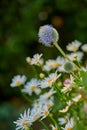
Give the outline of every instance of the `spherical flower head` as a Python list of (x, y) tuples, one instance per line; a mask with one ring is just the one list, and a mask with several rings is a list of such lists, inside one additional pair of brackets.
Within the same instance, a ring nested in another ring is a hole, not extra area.
[(69, 73), (73, 71), (74, 70), (74, 66), (73, 63), (69, 62), (67, 62), (64, 64), (64, 68), (65, 72)]
[(59, 37), (59, 35), (55, 28), (51, 27), (53, 26), (47, 25), (43, 25), (45, 26), (40, 27), (38, 35), (39, 37), (39, 41), (46, 46), (50, 46), (54, 44), (52, 43), (56, 43), (58, 41)]

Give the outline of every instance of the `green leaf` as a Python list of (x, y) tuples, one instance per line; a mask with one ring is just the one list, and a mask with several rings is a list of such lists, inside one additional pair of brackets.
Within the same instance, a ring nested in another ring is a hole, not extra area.
[(82, 84), (85, 88), (87, 91), (87, 72), (82, 70), (81, 69), (80, 73), (82, 80)]

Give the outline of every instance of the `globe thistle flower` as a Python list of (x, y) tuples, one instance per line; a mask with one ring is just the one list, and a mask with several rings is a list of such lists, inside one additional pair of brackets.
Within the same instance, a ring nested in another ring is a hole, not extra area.
[(53, 26), (47, 25), (43, 25), (45, 26), (41, 26), (39, 30), (38, 37), (39, 35), (39, 40), (42, 44), (46, 46), (50, 46), (54, 44), (52, 43), (56, 43), (58, 41), (59, 37), (59, 35), (55, 28), (51, 27)]
[(74, 67), (73, 63), (69, 62), (67, 62), (64, 64), (64, 68), (65, 72), (69, 73), (73, 71), (74, 71)]

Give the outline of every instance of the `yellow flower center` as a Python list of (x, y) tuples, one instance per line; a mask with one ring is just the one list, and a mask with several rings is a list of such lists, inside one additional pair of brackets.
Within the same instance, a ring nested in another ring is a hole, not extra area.
[(21, 81), (17, 81), (16, 84), (18, 86), (19, 86), (23, 83)]
[(69, 130), (73, 130), (70, 128), (66, 129)]
[(60, 63), (56, 62), (54, 65), (55, 67), (59, 67), (60, 65)]
[(78, 49), (77, 45), (73, 45), (73, 50), (77, 51), (76, 50)]
[(36, 88), (37, 87), (33, 85), (32, 87), (31, 85), (31, 89), (33, 92)]
[(49, 113), (49, 111), (45, 111), (44, 114), (46, 117)]
[(22, 126), (29, 126), (29, 123), (26, 119), (22, 124)]
[(76, 53), (75, 55), (74, 53), (73, 58), (77, 58), (78, 57)]
[(48, 81), (49, 84), (53, 82), (52, 78), (51, 80), (50, 78)]
[(47, 104), (47, 105), (48, 110), (51, 106), (50, 104)]
[(57, 128), (52, 129), (55, 130), (57, 130)]

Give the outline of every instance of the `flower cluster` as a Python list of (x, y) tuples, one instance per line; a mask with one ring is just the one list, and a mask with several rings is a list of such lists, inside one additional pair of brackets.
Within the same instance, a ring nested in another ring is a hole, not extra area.
[[(81, 130), (87, 128), (86, 123), (82, 122), (87, 119), (86, 115), (87, 113), (87, 81), (86, 83), (87, 77), (87, 67), (86, 63), (81, 59), (85, 59), (85, 57), (87, 50), (87, 44), (82, 45), (82, 43), (76, 40), (70, 43), (66, 46), (67, 54), (63, 51), (57, 43), (59, 36), (58, 32), (51, 26), (49, 25), (45, 25), (40, 28), (39, 33), (39, 39), (43, 44), (47, 46), (51, 46), (54, 45), (62, 55), (63, 56), (58, 55), (56, 59), (49, 59), (46, 61), (42, 58), (42, 54), (35, 54), (32, 58), (28, 57), (26, 59), (27, 63), (34, 69), (35, 75), (33, 78), (28, 81), (27, 80), (28, 78), (24, 75), (20, 75), (14, 76), (12, 80), (11, 87), (19, 87), (25, 98), (31, 103), (31, 107), (27, 110), (24, 111), (24, 114), (20, 114), (20, 116), (18, 120), (13, 122), (16, 124), (16, 130), (33, 130), (33, 126), (35, 122), (37, 122), (41, 123), (41, 127), (43, 124), (44, 130), (70, 130), (74, 129), (75, 130), (80, 129), (79, 125), (83, 124), (83, 128)], [(40, 67), (41, 72), (38, 72), (36, 66)], [(45, 124), (44, 120), (46, 117), (47, 123)]]

